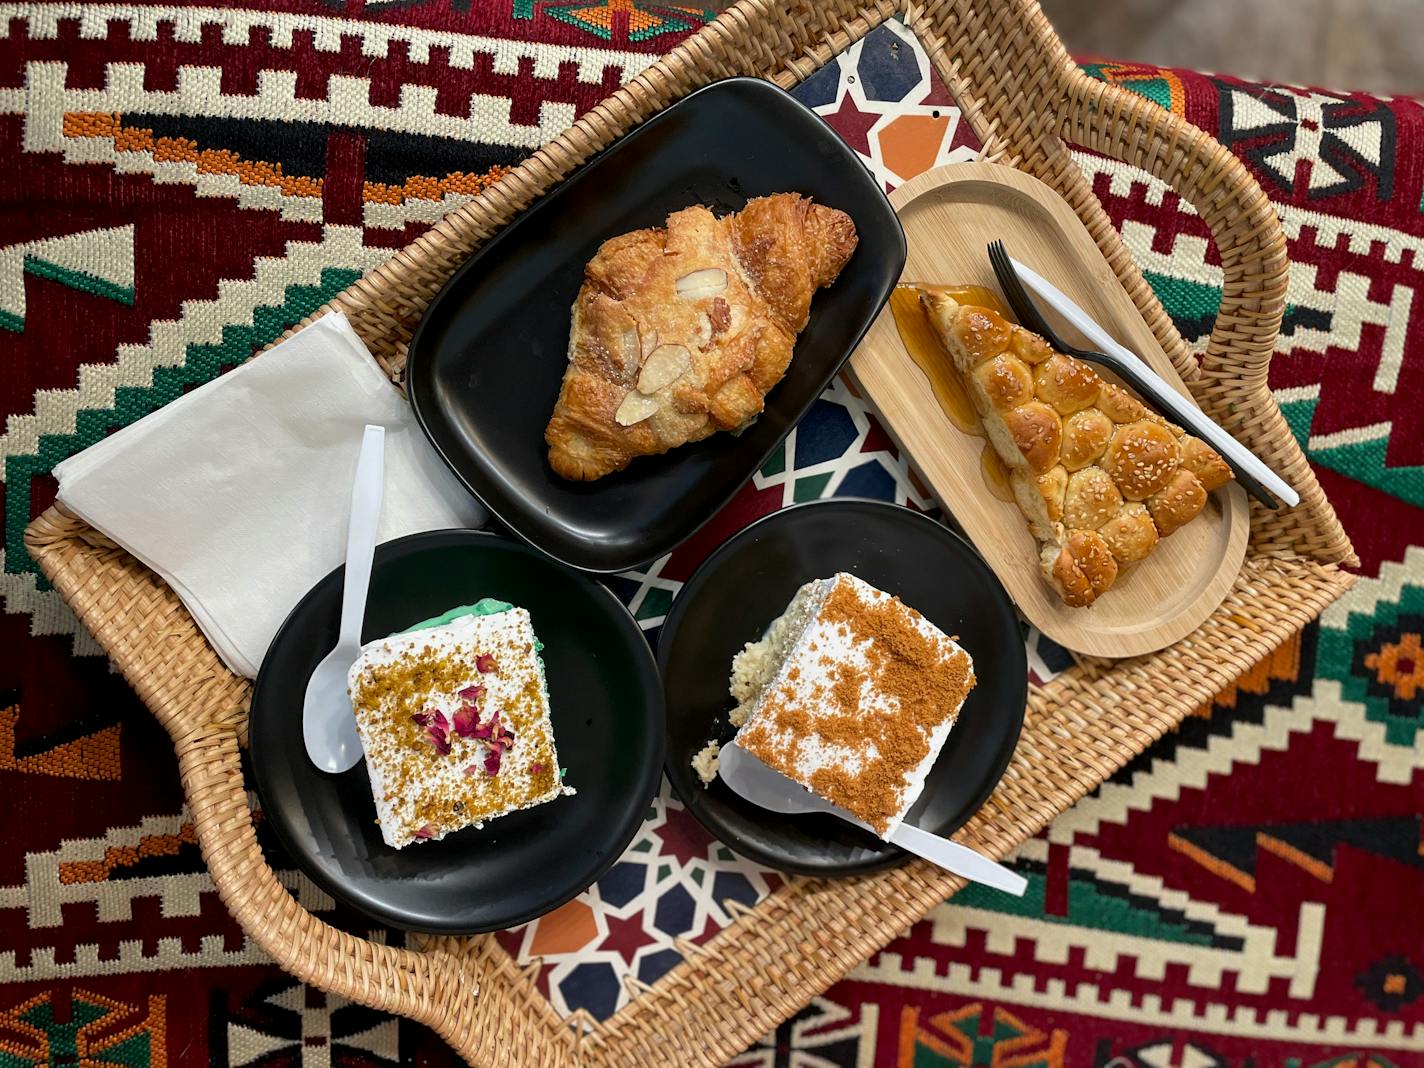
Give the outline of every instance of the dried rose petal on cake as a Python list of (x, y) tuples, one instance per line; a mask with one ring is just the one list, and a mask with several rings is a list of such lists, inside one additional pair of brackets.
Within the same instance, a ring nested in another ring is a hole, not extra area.
[(533, 759), (547, 765), (555, 749), (543, 664), (537, 653), (538, 641), (525, 610), (507, 606), (499, 610), (453, 617), (450, 621), (367, 643), (347, 679), (383, 838), (392, 848), (431, 839), (554, 799), (572, 791), (529, 770)]
[(503, 747), (499, 745), (492, 745), (486, 752), (484, 760), (484, 766), (486, 773), (490, 776), (494, 776), (498, 774), (501, 765), (503, 752)]
[(487, 740), (494, 738), (499, 728), (500, 715), (497, 709), (486, 723), (477, 726), (471, 736), (476, 739)]
[(419, 725), (423, 727), (426, 734), (426, 739), (440, 755), (446, 755), (451, 751), (448, 733), (449, 723), (444, 714), (437, 709), (426, 709), (425, 711), (413, 714), (411, 718)]
[(432, 725), (426, 728), (427, 739), (439, 755), (444, 756), (450, 754), (451, 746), (448, 733)]
[(422, 727), (433, 725), (443, 730), (448, 728), (448, 721), (440, 709), (428, 708), (423, 711), (412, 714), (412, 720)]
[(479, 709), (473, 705), (466, 705), (454, 712), (453, 721), (453, 729), (458, 736), (466, 738), (478, 737), (479, 721)]

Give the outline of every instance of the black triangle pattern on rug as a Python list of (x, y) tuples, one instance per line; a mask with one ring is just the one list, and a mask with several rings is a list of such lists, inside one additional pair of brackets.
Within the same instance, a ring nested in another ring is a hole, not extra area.
[(1424, 870), (1424, 856), (1419, 853), (1424, 836), (1424, 818), (1415, 815), (1375, 819), (1226, 826), (1178, 827), (1172, 835), (1172, 847), (1211, 868), (1225, 868), (1217, 873), (1232, 879), (1228, 871), (1236, 873), (1235, 882), (1254, 881), (1258, 851), (1263, 848), (1328, 881), (1332, 871), (1336, 846), (1344, 844)]
[[(288, 177), (322, 178), (326, 175), (327, 126), (321, 123), (280, 120), (264, 121), (206, 116), (176, 116), (138, 113), (124, 115), (125, 127), (151, 130), (155, 137), (188, 139), (199, 149), (228, 150), (246, 162), (278, 164)], [(364, 132), (366, 145), (364, 179), (398, 185), (414, 175), (439, 176), (453, 171), (482, 172), (496, 165), (515, 166), (529, 153), (521, 148), (456, 141), (445, 138), (389, 131)]]
[(1170, 731), (1111, 775), (1107, 781), (1128, 786), (1139, 771), (1148, 771), (1157, 760), (1166, 763), (1176, 760), (1179, 747), (1205, 749), (1213, 736), (1230, 737), (1238, 723), (1258, 725), (1263, 724), (1267, 706), (1290, 706), (1295, 697), (1308, 693), (1313, 685), (1319, 624), (1313, 621), (1301, 632), (1298, 674), (1292, 679), (1270, 679), (1264, 695), (1238, 690), (1233, 705), (1214, 704), (1209, 717), (1189, 716), (1180, 723), (1176, 730)]
[[(1282, 337), (1291, 337), (1300, 329), (1329, 332), (1332, 327), (1333, 315), (1331, 311), (1291, 305), (1284, 312), (1280, 333)], [(1172, 315), (1173, 325), (1189, 344), (1210, 337), (1217, 316), (1214, 310), (1211, 314), (1198, 316)]]

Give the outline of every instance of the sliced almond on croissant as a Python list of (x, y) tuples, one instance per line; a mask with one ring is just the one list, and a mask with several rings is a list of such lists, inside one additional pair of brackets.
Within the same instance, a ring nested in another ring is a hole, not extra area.
[(622, 359), (624, 375), (631, 377), (637, 373), (639, 361), (641, 356), (641, 348), (639, 334), (637, 328), (629, 328), (623, 331), (622, 340)]
[(636, 391), (630, 391), (624, 399), (615, 413), (615, 422), (621, 426), (631, 426), (648, 418), (658, 410), (658, 402), (652, 398), (641, 394)]
[[(659, 454), (725, 429), (744, 426), (763, 409), (765, 395), (785, 374), (796, 336), (806, 324), (814, 292), (833, 282), (856, 248), (855, 225), (847, 215), (791, 192), (749, 200), (741, 212), (720, 216), (696, 204), (670, 214), (665, 225), (609, 237), (587, 265), (573, 316), (564, 380), (545, 431), (551, 469), (563, 478), (587, 482), (623, 468), (636, 457)], [(637, 363), (631, 363), (629, 326), (637, 327)]]
[(637, 391), (645, 395), (652, 394), (679, 378), (691, 368), (691, 353), (685, 346), (669, 344), (660, 346), (651, 352), (645, 361), (637, 382)]
[(705, 268), (690, 273), (677, 279), (675, 285), (678, 295), (683, 298), (692, 300), (715, 296), (725, 291), (727, 287), (727, 276), (725, 271), (719, 268)]

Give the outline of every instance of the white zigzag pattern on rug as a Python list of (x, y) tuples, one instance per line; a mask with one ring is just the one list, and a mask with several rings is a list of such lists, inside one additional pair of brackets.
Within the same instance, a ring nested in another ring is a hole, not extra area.
[(518, 75), (521, 60), (532, 59), (535, 78), (556, 79), (563, 63), (575, 63), (578, 80), (597, 86), (607, 66), (622, 67), (626, 78), (638, 74), (659, 56), (608, 48), (560, 46), (428, 29), (388, 22), (366, 21), (327, 16), (218, 7), (143, 6), (73, 3), (0, 3), (0, 39), (6, 38), (12, 18), (27, 22), (29, 35), (36, 39), (56, 39), (61, 21), (78, 20), (80, 37), (91, 40), (107, 40), (111, 23), (127, 23), (131, 41), (157, 41), (160, 25), (172, 26), (175, 41), (199, 44), (206, 27), (220, 27), (224, 45), (247, 46), (255, 29), (269, 33), (267, 47), (293, 49), (295, 32), (311, 33), (316, 51), (339, 53), (346, 38), (360, 41), (362, 55), (375, 61), (388, 58), (393, 44), (405, 45), (407, 62), (428, 63), (432, 46), (448, 50), (450, 68), (473, 69), (476, 55), (491, 55), (495, 74)]
[[(446, 114), (436, 111), (437, 87), (410, 83), (402, 86), (399, 106), (391, 107), (370, 104), (371, 81), (363, 77), (332, 74), (325, 99), (311, 99), (297, 95), (297, 71), (265, 70), (253, 95), (223, 93), (221, 67), (179, 67), (174, 91), (146, 89), (146, 71), (142, 64), (114, 63), (107, 65), (106, 84), (103, 89), (72, 89), (64, 87), (66, 64), (54, 62), (30, 62), (26, 69), (27, 88), (0, 90), (0, 112), (20, 113), (27, 94), (37, 106), (66, 113), (137, 113), (166, 116), (195, 116), (258, 120), (281, 116), (286, 122), (365, 127), (460, 142), (488, 144), (535, 150), (571, 126), (576, 111), (571, 103), (544, 101), (538, 124), (515, 124), (510, 120), (511, 98), (472, 93), (465, 115)], [(38, 150), (27, 139), (25, 149)]]
[[(951, 901), (930, 913), (935, 943), (964, 949), (969, 930), (983, 932), (988, 951), (1012, 957), (1018, 939), (1033, 938), (1035, 960), (1066, 966), (1072, 949), (1082, 950), (1084, 967), (1113, 974), (1129, 963), (1137, 979), (1163, 982), (1169, 964), (1186, 968), (1186, 981), (1209, 992), (1220, 989), (1228, 972), (1235, 977), (1235, 990), (1251, 994), (1267, 994), (1272, 979), (1288, 978), (1291, 997), (1313, 997), (1323, 941), (1325, 906), (1314, 901), (1301, 904), (1292, 953), (1278, 955), (1275, 950), (1279, 932), (1165, 886), (1162, 879), (1135, 871), (1130, 864), (1105, 857), (1094, 847), (1074, 845), (1069, 852), (1068, 867), (1090, 871), (1105, 883), (1114, 884), (1227, 935), (1242, 939), (1241, 949), (1188, 944), (963, 906)], [(1039, 852), (1046, 856), (1046, 841), (1033, 839), (1016, 856)], [(876, 967), (887, 970), (887, 961), (880, 960)], [(902, 963), (899, 954), (883, 954)]]
[[(1331, 290), (1317, 287), (1318, 266), (1300, 257), (1291, 263), (1286, 292), (1286, 304), (1330, 313), (1332, 325), (1327, 332), (1302, 325), (1278, 340), (1277, 356), (1285, 356), (1299, 349), (1321, 354), (1328, 347), (1358, 350), (1365, 324), (1380, 326), (1385, 330), (1382, 356), (1373, 385), (1381, 393), (1394, 393), (1403, 361), (1406, 332), (1417, 290), (1396, 283), (1386, 304), (1370, 297), (1371, 278), (1341, 270)], [(1283, 204), (1274, 204), (1288, 239), (1299, 243), (1306, 231), (1314, 232), (1314, 247), (1333, 248), (1346, 235), (1350, 250), (1366, 256), (1376, 241), (1384, 245), (1387, 260), (1398, 264), (1406, 251), (1413, 251), (1415, 264), (1424, 263), (1424, 240), (1397, 230)], [(1157, 228), (1129, 219), (1122, 226), (1122, 235), (1138, 266), (1147, 271), (1220, 289), (1224, 281), (1221, 267), (1207, 262), (1207, 241), (1193, 234), (1172, 234), (1170, 249), (1156, 248)], [(1096, 174), (1108, 174), (1113, 195), (1128, 197), (1134, 184), (1145, 185), (1147, 202), (1161, 206), (1168, 186), (1139, 168), (1083, 153), (1073, 155), (1090, 182)], [(1196, 211), (1187, 201), (1178, 201), (1181, 214), (1196, 217)], [(1205, 339), (1193, 347), (1205, 349)], [(1313, 448), (1329, 446), (1311, 442)]]
[[(104, 862), (109, 849), (138, 849), (146, 838), (177, 835), (191, 822), (186, 809), (178, 814), (144, 817), (138, 824), (111, 828), (101, 837), (63, 840), (56, 849), (27, 853), (24, 882), (0, 887), (0, 909), (25, 909), (30, 930), (63, 929), (63, 905), (91, 904), (100, 923), (126, 923), (132, 920), (135, 899), (158, 899), (162, 918), (191, 918), (201, 915), (201, 897), (217, 891), (207, 871), (146, 877), (67, 882), (61, 878), (61, 864)], [(270, 958), (245, 935), (240, 949), (227, 949), (225, 934), (203, 935), (196, 949), (187, 948), (181, 936), (158, 937), (155, 952), (146, 952), (142, 938), (121, 941), (114, 956), (102, 956), (96, 943), (73, 946), (73, 959), (60, 961), (57, 946), (36, 947), (22, 964), (15, 949), (0, 950), (0, 984), (43, 980), (270, 963)], [(302, 907), (312, 911), (329, 911), (335, 902), (299, 871), (280, 871), (276, 876)], [(249, 794), (249, 804), (255, 804), (255, 795)]]

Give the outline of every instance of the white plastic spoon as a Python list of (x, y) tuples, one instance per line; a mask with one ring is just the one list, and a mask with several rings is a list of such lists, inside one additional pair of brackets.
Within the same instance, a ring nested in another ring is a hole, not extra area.
[[(731, 742), (720, 747), (719, 777), (738, 795), (762, 808), (788, 814), (818, 812), (829, 813), (865, 829), (870, 828), (845, 810), (823, 800)], [(957, 875), (1018, 896), (1023, 896), (1027, 885), (1026, 879), (1000, 864), (963, 845), (907, 824), (901, 824), (891, 835), (890, 842)]]
[(353, 484), (347, 542), (342, 606), (337, 644), (319, 664), (308, 681), (303, 710), (303, 734), (307, 755), (318, 768), (331, 773), (341, 773), (356, 765), (364, 756), (347, 687), (347, 675), (358, 654), (383, 494), (384, 427), (366, 425)]

